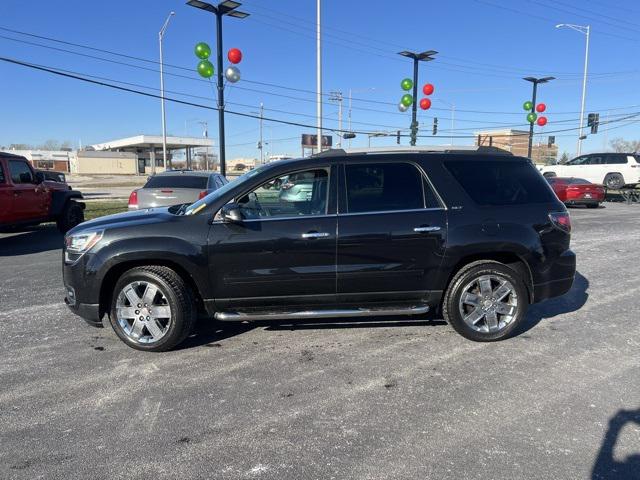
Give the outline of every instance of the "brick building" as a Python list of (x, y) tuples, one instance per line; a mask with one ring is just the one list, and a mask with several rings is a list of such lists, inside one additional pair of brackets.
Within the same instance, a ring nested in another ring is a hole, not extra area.
[[(506, 130), (496, 130), (475, 132), (475, 145), (490, 146), (494, 146), (509, 151), (515, 155), (526, 157), (528, 152), (528, 144), (529, 132), (524, 130), (504, 129)], [(536, 141), (534, 136), (531, 158), (535, 164), (547, 164), (556, 163), (558, 152), (558, 148), (555, 144), (550, 146), (545, 142)]]

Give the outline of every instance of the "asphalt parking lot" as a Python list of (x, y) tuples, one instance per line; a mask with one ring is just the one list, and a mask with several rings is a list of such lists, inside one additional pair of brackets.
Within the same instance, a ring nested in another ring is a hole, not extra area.
[(160, 354), (141, 353), (124, 346), (110, 330), (91, 328), (64, 307), (60, 268), (60, 235), (48, 226), (0, 237), (0, 478), (325, 479), (640, 479), (640, 325), (637, 305), (640, 292), (640, 205), (608, 204), (599, 210), (571, 209), (574, 227), (572, 245), (578, 256), (578, 273), (573, 289), (566, 296), (531, 307), (524, 332), (509, 340), (489, 345), (467, 341), (438, 319), (288, 325), (284, 324), (230, 325), (221, 330), (201, 323), (196, 334), (179, 350)]

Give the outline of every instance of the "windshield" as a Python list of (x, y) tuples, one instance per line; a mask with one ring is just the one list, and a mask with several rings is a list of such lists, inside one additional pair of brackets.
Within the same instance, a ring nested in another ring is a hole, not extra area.
[(194, 215), (200, 212), (208, 205), (212, 203), (232, 189), (238, 184), (247, 180), (267, 169), (270, 165), (267, 164), (249, 171), (219, 188), (196, 202), (188, 206), (184, 212), (185, 215)]

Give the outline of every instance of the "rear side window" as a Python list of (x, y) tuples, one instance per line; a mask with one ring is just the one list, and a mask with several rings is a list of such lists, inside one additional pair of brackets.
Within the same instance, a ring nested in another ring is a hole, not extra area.
[(208, 176), (170, 175), (160, 175), (158, 176), (154, 176), (149, 179), (143, 188), (184, 188), (204, 190), (207, 189)]
[(25, 162), (16, 160), (9, 160), (9, 168), (12, 181), (15, 184), (24, 184), (33, 183), (33, 175), (31, 170)]
[(553, 191), (549, 189), (547, 183), (531, 163), (524, 161), (503, 160), (475, 160), (445, 161), (444, 166), (456, 179), (471, 198), (479, 205), (514, 205), (532, 203), (547, 203), (556, 201)]
[(608, 154), (606, 163), (609, 164), (626, 164), (628, 163), (627, 156), (625, 155), (609, 155)]
[(421, 174), (415, 166), (407, 163), (374, 163), (370, 164), (345, 164), (347, 203), (347, 212), (353, 213), (418, 209), (425, 207), (425, 203), (423, 190), (425, 183)]

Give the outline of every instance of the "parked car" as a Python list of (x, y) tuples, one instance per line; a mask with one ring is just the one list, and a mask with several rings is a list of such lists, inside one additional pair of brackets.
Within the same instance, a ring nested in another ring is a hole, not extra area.
[(132, 192), (129, 198), (128, 209), (138, 209), (192, 203), (214, 191), (228, 183), (227, 179), (222, 174), (206, 171), (176, 170), (171, 170), (151, 176), (143, 187)]
[(46, 180), (58, 182), (62, 183), (66, 183), (66, 177), (64, 173), (50, 170), (36, 169), (36, 173), (42, 174), (43, 178)]
[(286, 202), (301, 202), (310, 200), (312, 195), (316, 179), (312, 172), (301, 172), (289, 176), (280, 184), (280, 199)]
[(575, 158), (563, 164), (551, 165), (539, 168), (545, 177), (551, 176), (583, 178), (593, 183), (603, 184), (610, 189), (619, 189), (627, 185), (634, 185), (640, 183), (640, 155), (623, 153), (592, 153)]
[(64, 182), (47, 180), (41, 172), (36, 172), (26, 158), (21, 156), (0, 152), (0, 226), (3, 230), (55, 221), (59, 230), (64, 233), (84, 221), (84, 212), (85, 204), (81, 202), (82, 194), (78, 191), (73, 190)]
[(578, 178), (556, 177), (547, 177), (547, 180), (559, 199), (566, 205), (585, 205), (590, 208), (597, 208), (605, 198), (605, 190), (603, 186), (592, 183), (584, 179)]
[[(514, 334), (523, 321), (529, 304), (566, 293), (574, 282), (575, 254), (569, 249), (571, 224), (566, 208), (530, 161), (490, 147), (424, 149), (344, 151), (339, 149), (307, 158), (269, 163), (249, 172), (192, 204), (125, 213), (93, 220), (67, 233), (62, 266), (67, 303), (72, 311), (94, 325), (101, 325), (104, 315), (120, 339), (133, 348), (150, 351), (169, 350), (188, 336), (198, 313), (223, 321), (287, 320), (417, 315), (431, 311), (443, 316), (462, 336), (475, 341), (496, 341)], [(305, 200), (288, 202), (268, 188), (274, 181), (303, 173), (312, 181), (313, 191)]]

